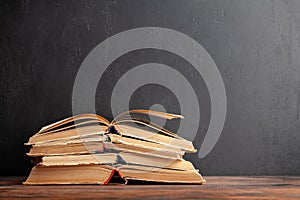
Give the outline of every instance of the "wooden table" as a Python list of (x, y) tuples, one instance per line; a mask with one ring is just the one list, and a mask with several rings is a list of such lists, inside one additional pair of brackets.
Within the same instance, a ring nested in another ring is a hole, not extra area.
[(118, 198), (123, 199), (300, 199), (300, 177), (294, 177), (290, 176), (286, 177), (277, 176), (259, 177), (240, 177), (209, 176), (204, 178), (208, 181), (205, 186), (197, 185), (103, 185), (70, 185), (56, 186), (29, 186), (21, 185), (21, 182), (26, 178), (22, 177), (0, 177), (0, 199), (17, 199), (21, 198), (42, 199), (109, 199), (107, 198), (114, 199)]

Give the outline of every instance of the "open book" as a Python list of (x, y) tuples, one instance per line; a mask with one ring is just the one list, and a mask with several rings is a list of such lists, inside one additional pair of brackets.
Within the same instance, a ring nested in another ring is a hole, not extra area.
[(125, 183), (132, 181), (144, 181), (174, 183), (184, 183), (201, 184), (206, 182), (190, 162), (183, 159), (184, 153), (195, 153), (196, 150), (191, 142), (153, 123), (146, 119), (149, 115), (169, 120), (183, 117), (178, 115), (148, 110), (132, 110), (119, 115), (111, 123), (103, 117), (93, 114), (83, 114), (65, 119), (43, 127), (39, 132), (32, 136), (26, 144), (32, 146), (28, 154), (37, 164), (32, 170), (28, 178), (23, 184), (106, 184), (112, 180), (120, 180)]

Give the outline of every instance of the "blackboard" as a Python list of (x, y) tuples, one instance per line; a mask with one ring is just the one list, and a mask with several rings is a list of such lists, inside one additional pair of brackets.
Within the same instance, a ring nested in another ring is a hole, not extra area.
[[(22, 144), (43, 126), (72, 115), (72, 89), (79, 69), (83, 61), (93, 48), (109, 37), (126, 30), (142, 27), (162, 27), (178, 31), (192, 38), (204, 47), (216, 64), (224, 82), (227, 98), (227, 114), (222, 134), (214, 148), (205, 158), (199, 159), (198, 154), (185, 156), (205, 175), (300, 175), (300, 59), (300, 4), (298, 0), (282, 1), (210, 0), (188, 1), (174, 0), (160, 1), (156, 0), (114, 1), (0, 1), (0, 64), (1, 68), (0, 87), (1, 96), (0, 101), (0, 158), (1, 162), (0, 175), (27, 175), (31, 168), (30, 160), (25, 155), (29, 149)], [(105, 72), (98, 85), (95, 99), (97, 112), (111, 120), (110, 100), (113, 86), (122, 75), (134, 66), (148, 62), (156, 62), (169, 65), (187, 76), (197, 92), (201, 106), (201, 122), (203, 126), (198, 132), (193, 144), (199, 149), (211, 116), (210, 101), (205, 84), (201, 77), (185, 60), (171, 53), (160, 50), (146, 49), (131, 52), (116, 59)], [(180, 113), (180, 107), (175, 95), (165, 87), (155, 84), (147, 84), (135, 91), (130, 101), (130, 108), (143, 107), (147, 109), (154, 104), (163, 104), (168, 112)], [(178, 128), (178, 122), (172, 122), (166, 126), (174, 130)]]

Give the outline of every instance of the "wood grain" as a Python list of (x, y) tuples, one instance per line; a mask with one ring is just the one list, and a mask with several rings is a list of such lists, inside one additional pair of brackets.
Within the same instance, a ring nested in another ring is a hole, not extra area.
[(300, 199), (300, 177), (289, 176), (287, 177), (276, 176), (254, 177), (240, 177), (209, 176), (204, 178), (207, 180), (206, 185), (125, 185), (84, 185), (42, 186), (26, 186), (20, 184), (26, 177), (0, 177), (0, 199), (18, 199), (22, 198), (39, 199), (113, 199), (154, 199), (238, 199)]

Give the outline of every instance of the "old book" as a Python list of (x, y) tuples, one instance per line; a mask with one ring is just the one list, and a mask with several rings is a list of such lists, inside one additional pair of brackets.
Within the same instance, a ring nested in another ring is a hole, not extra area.
[(96, 141), (82, 142), (78, 141), (77, 143), (64, 143), (48, 145), (33, 145), (28, 154), (27, 155), (32, 157), (53, 156), (58, 155), (81, 154), (97, 153), (114, 152), (119, 152), (123, 151), (128, 152), (136, 152), (148, 154), (158, 155), (168, 157), (178, 158), (182, 158), (184, 152), (179, 149), (175, 151), (175, 152), (166, 148), (151, 147), (138, 145), (134, 144), (126, 144), (114, 142), (114, 143), (107, 141)]
[[(170, 183), (200, 184), (203, 184), (205, 181), (199, 173), (195, 170), (190, 170), (186, 171), (180, 170), (174, 170), (158, 168), (146, 166), (132, 165), (128, 165), (117, 167), (112, 167), (107, 165), (95, 164), (88, 165), (62, 166), (52, 166), (48, 167), (42, 166), (35, 166), (32, 170), (29, 177), (24, 184), (31, 185), (38, 185), (61, 184), (108, 184), (114, 176), (123, 179), (125, 184), (129, 181), (137, 181), (135, 180), (144, 181)], [(119, 182), (123, 183), (121, 180)]]
[[(134, 138), (163, 145), (182, 149), (189, 152), (195, 152), (192, 142), (188, 141), (183, 138), (148, 121), (141, 117), (133, 117), (134, 114), (147, 114), (165, 118), (166, 119), (182, 118), (183, 116), (147, 110), (134, 110), (123, 113), (111, 122), (100, 116), (91, 114), (84, 114), (68, 118), (44, 127), (37, 133), (29, 139), (27, 145), (40, 144), (67, 138), (72, 139), (89, 136), (98, 135), (98, 137), (102, 137), (106, 134), (111, 133), (117, 133), (122, 136)], [(137, 128), (137, 124), (144, 126), (143, 128)], [(69, 124), (74, 122), (76, 124)]]
[[(37, 133), (30, 138), (26, 145), (31, 145), (32, 147), (27, 155), (36, 159), (37, 166), (35, 166), (24, 184), (93, 184), (97, 183), (104, 184), (108, 183), (114, 174), (126, 183), (130, 180), (176, 183), (192, 183), (203, 184), (205, 181), (191, 163), (183, 159), (184, 153), (194, 153), (196, 150), (191, 142), (149, 121), (144, 117), (150, 115), (166, 119), (184, 118), (178, 115), (147, 110), (133, 110), (121, 114), (111, 122), (100, 116), (92, 114), (84, 114), (68, 118), (49, 125), (44, 127)], [(101, 175), (94, 177), (90, 173), (101, 173)], [(69, 170), (62, 176), (64, 170)], [(82, 169), (82, 173), (78, 171)]]
[(121, 152), (119, 153), (106, 153), (94, 154), (74, 155), (52, 156), (45, 156), (41, 158), (39, 165), (46, 166), (56, 166), (79, 165), (96, 164), (119, 165), (129, 165), (133, 164), (138, 165), (142, 165), (156, 167), (171, 169), (184, 170), (196, 170), (191, 163), (181, 158), (166, 157), (164, 156), (148, 154), (136, 152)]

